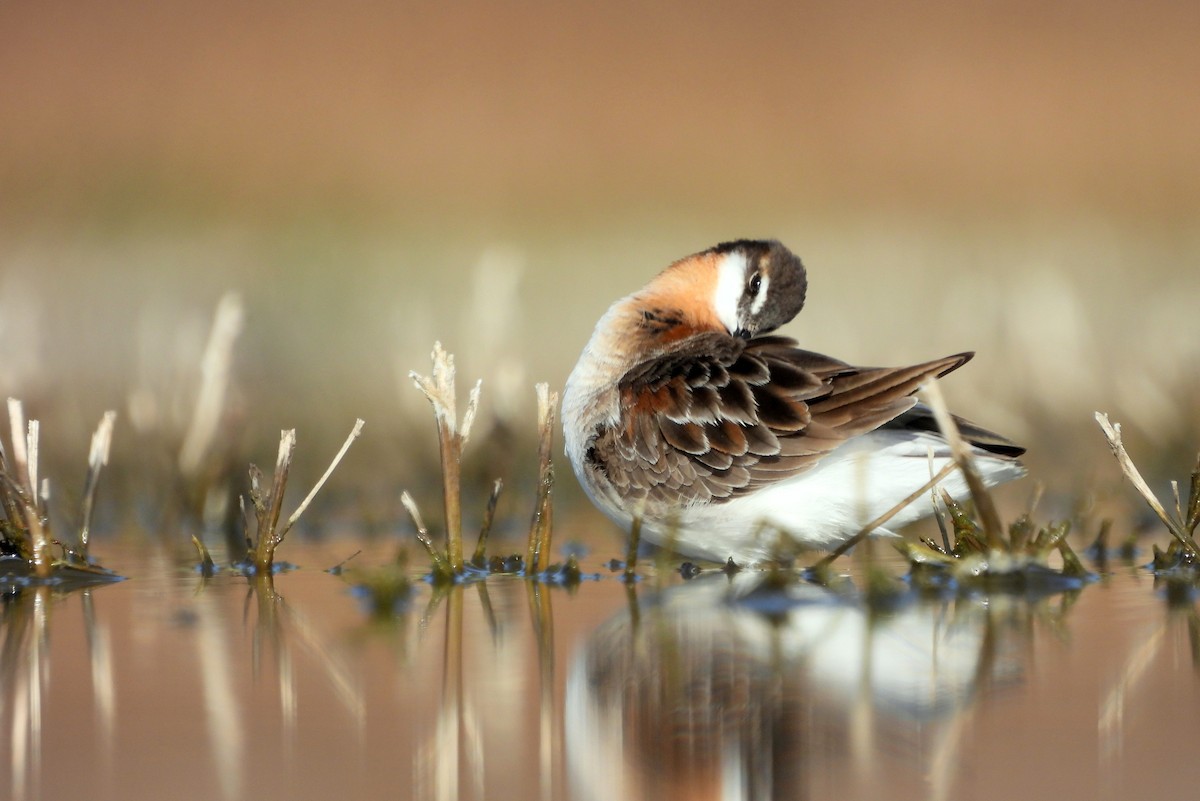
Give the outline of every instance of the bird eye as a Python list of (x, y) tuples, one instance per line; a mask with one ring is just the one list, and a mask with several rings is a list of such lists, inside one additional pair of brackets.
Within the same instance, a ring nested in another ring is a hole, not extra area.
[(751, 297), (755, 297), (760, 290), (762, 281), (761, 274), (755, 273), (749, 281), (747, 289), (748, 293)]

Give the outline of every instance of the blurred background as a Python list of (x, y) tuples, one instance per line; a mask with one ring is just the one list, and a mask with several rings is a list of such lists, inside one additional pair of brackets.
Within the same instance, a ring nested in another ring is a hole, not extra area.
[(955, 410), (1028, 443), (1034, 477), (1067, 498), (1120, 482), (1090, 415), (1100, 408), (1124, 423), (1133, 454), (1154, 476), (1186, 477), (1200, 440), (1200, 6), (1191, 0), (946, 3), (570, 4), (538, 2), (426, 4), (395, 2), (124, 0), (100, 4), (17, 0), (0, 6), (0, 393), (22, 397), (81, 476), (87, 435), (105, 408), (118, 409), (117, 454), (140, 433), (181, 429), (194, 402), (202, 351), (219, 297), (240, 292), (246, 320), (235, 350), (234, 396), (250, 455), (269, 464), (279, 428), (299, 428), (298, 468), (318, 473), (357, 415), (368, 420), (362, 443), (345, 463), (400, 484), (436, 453), (425, 402), (404, 376), (426, 368), (435, 338), (458, 356), (460, 384), (484, 378), (483, 411), (533, 448), (534, 381), (560, 388), (599, 314), (674, 259), (732, 237), (780, 237), (810, 268), (809, 306), (786, 330), (808, 347), (860, 364), (901, 364), (973, 348), (978, 358), (944, 385)]

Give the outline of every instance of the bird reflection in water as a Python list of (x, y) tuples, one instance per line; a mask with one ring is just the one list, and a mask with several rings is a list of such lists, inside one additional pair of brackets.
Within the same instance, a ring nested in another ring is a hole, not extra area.
[(764, 574), (712, 575), (699, 578), (634, 606), (601, 626), (575, 657), (568, 680), (566, 704), (568, 771), (576, 798), (799, 798), (905, 787), (936, 797), (943, 796), (953, 778), (954, 754), (973, 696), (988, 687), (1020, 680), (1019, 639), (1002, 634), (1027, 627), (998, 626), (996, 613), (968, 599), (946, 604), (911, 602), (883, 611), (870, 610), (860, 599), (799, 582), (768, 590)]

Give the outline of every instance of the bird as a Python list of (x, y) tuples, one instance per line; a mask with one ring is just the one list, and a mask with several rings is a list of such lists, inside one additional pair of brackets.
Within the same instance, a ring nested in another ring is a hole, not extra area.
[[(565, 384), (561, 411), (566, 455), (587, 496), (608, 517), (628, 532), (637, 518), (643, 539), (696, 559), (745, 564), (776, 562), (799, 550), (835, 548), (915, 492), (952, 461), (950, 445), (937, 426), (932, 410), (914, 396), (922, 385), (961, 367), (975, 354), (964, 352), (905, 367), (860, 367), (801, 348), (795, 339), (772, 333), (802, 311), (807, 294), (807, 272), (800, 258), (777, 240), (741, 239), (722, 243), (672, 263), (639, 290), (615, 302), (600, 319)], [(957, 416), (978, 473), (988, 487), (1025, 474), (1019, 458), (1026, 448)], [(935, 510), (923, 496), (905, 506), (873, 534), (888, 535)], [(964, 497), (968, 489), (960, 471), (952, 471), (938, 485), (952, 496)]]

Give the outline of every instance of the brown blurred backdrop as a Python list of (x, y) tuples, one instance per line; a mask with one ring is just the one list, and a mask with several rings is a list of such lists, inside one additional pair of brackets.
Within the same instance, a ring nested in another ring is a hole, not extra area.
[(88, 427), (105, 407), (127, 413), (134, 396), (160, 417), (182, 416), (214, 304), (228, 288), (243, 293), (248, 321), (238, 349), (238, 378), (250, 428), (270, 434), (285, 425), (337, 440), (357, 414), (385, 438), (424, 403), (400, 376), (420, 368), (435, 337), (457, 353), (464, 377), (485, 376), (485, 407), (528, 416), (535, 379), (560, 385), (602, 309), (673, 259), (733, 236), (779, 236), (805, 258), (811, 274), (810, 306), (788, 330), (809, 346), (858, 363), (908, 362), (973, 347), (981, 355), (945, 387), (957, 409), (1032, 443), (1031, 465), (1059, 468), (1047, 481), (1086, 485), (1111, 467), (1089, 414), (1110, 410), (1167, 465), (1200, 445), (1200, 5), (1194, 2), (794, 3), (727, 4), (397, 3), (140, 1), (94, 4), (16, 1), (0, 6), (0, 392), (25, 396), (50, 428)]

